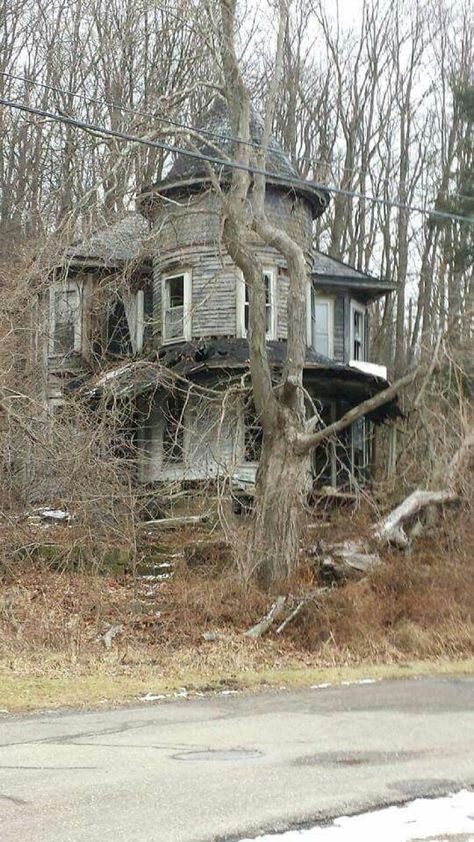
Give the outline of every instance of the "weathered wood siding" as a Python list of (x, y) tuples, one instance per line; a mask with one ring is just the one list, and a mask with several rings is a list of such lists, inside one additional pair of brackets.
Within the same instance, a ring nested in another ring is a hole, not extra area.
[[(175, 272), (190, 271), (192, 278), (192, 337), (196, 339), (211, 336), (235, 336), (237, 328), (237, 269), (221, 246), (221, 222), (219, 200), (210, 192), (205, 192), (178, 206), (165, 203), (158, 206), (153, 225), (157, 231), (154, 261), (154, 323), (156, 337), (160, 340), (162, 313), (161, 288), (162, 278)], [(303, 247), (309, 263), (311, 258), (312, 230), (311, 210), (304, 200), (293, 198), (288, 194), (270, 189), (267, 194), (266, 209), (270, 221), (286, 230)], [(277, 268), (277, 338), (286, 338), (287, 320), (286, 311), (288, 288), (285, 263), (277, 249), (264, 245), (255, 238), (255, 246), (262, 265)]]

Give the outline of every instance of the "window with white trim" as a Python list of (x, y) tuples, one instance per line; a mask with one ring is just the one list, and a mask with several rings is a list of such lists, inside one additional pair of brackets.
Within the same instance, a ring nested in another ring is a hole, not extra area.
[(50, 325), (49, 352), (51, 356), (65, 356), (74, 352), (81, 352), (81, 301), (79, 284), (75, 283), (54, 284), (50, 291)]
[(365, 351), (366, 339), (365, 322), (366, 308), (356, 302), (351, 301), (351, 330), (350, 339), (351, 345), (350, 360), (363, 361), (366, 356)]
[(333, 357), (334, 351), (334, 302), (332, 298), (321, 296), (317, 291), (313, 285), (310, 286), (310, 318), (309, 323), (308, 338), (310, 346), (317, 352), (327, 357)]
[(162, 294), (163, 342), (170, 342), (182, 339), (191, 340), (191, 274), (187, 272), (167, 276), (162, 279)]
[[(266, 322), (266, 339), (277, 339), (277, 313), (276, 270), (273, 268), (263, 268), (263, 275), (265, 286)], [(245, 281), (242, 275), (238, 278), (237, 294), (238, 316), (238, 334), (244, 338), (247, 336), (249, 327), (249, 315), (250, 311), (248, 286)]]

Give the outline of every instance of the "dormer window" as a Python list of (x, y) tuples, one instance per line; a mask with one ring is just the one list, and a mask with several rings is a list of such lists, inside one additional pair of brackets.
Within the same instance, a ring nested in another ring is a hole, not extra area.
[(188, 271), (183, 273), (167, 276), (162, 279), (163, 342), (171, 342), (191, 339), (191, 275)]
[(366, 312), (365, 307), (353, 301), (351, 303), (351, 334), (350, 338), (351, 346), (351, 354), (350, 359), (356, 361), (361, 361), (365, 360), (366, 335), (365, 324), (365, 316)]
[(321, 296), (312, 284), (310, 290), (310, 294), (308, 328), (308, 344), (318, 353), (326, 357), (333, 357), (334, 351), (334, 302), (332, 298)]
[[(266, 339), (271, 340), (277, 338), (277, 303), (276, 280), (276, 272), (274, 268), (263, 268), (263, 275), (265, 286), (266, 316)], [(244, 279), (241, 275), (237, 282), (237, 312), (238, 334), (243, 338), (247, 337), (250, 322), (249, 289)]]
[(66, 284), (57, 284), (52, 287), (50, 293), (50, 330), (49, 351), (51, 356), (66, 356), (74, 352), (81, 352), (81, 312), (80, 289), (77, 283), (71, 282)]

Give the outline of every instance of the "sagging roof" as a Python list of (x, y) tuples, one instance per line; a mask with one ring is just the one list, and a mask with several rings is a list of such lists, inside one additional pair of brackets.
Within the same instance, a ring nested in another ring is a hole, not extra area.
[[(234, 375), (249, 369), (249, 347), (246, 339), (215, 339), (203, 341), (184, 342), (163, 346), (159, 351), (145, 359), (123, 364), (102, 374), (87, 385), (86, 397), (128, 399), (164, 387), (166, 371), (183, 378), (191, 379), (220, 372)], [(334, 361), (308, 348), (304, 372), (305, 384), (313, 386), (319, 398), (337, 399), (355, 405), (385, 389), (389, 385), (386, 379)], [(271, 366), (276, 370), (281, 369), (285, 360), (287, 343), (283, 341), (268, 341), (267, 346)], [(391, 401), (371, 416), (377, 422), (400, 414), (396, 401)]]
[(116, 222), (105, 225), (73, 243), (68, 247), (65, 253), (65, 260), (82, 262), (92, 261), (108, 267), (113, 267), (127, 263), (145, 261), (149, 258), (150, 246), (149, 248), (150, 231), (149, 224), (143, 216), (135, 212), (130, 212)]
[[(308, 181), (303, 181), (287, 155), (275, 137), (271, 135), (268, 144), (265, 169), (277, 178), (267, 178), (267, 182), (305, 196), (313, 208), (313, 213), (316, 218), (326, 209), (329, 201), (329, 193)], [(210, 157), (218, 158), (220, 149), (223, 158), (234, 158), (231, 122), (227, 102), (220, 96), (216, 96), (208, 113), (196, 131), (209, 139), (209, 143), (197, 141), (195, 148), (200, 154)], [(209, 174), (206, 163), (199, 159), (179, 154), (165, 178), (142, 191), (142, 197), (149, 196), (155, 188), (161, 192), (187, 186), (191, 188), (194, 182), (209, 182)], [(252, 106), (250, 116), (250, 141), (257, 145), (261, 143), (264, 126), (262, 118)], [(226, 171), (224, 167), (220, 167), (219, 178), (226, 178), (231, 170)], [(291, 183), (296, 179), (302, 182), (298, 186)], [(212, 165), (215, 170), (218, 165)]]
[(383, 294), (397, 288), (389, 279), (379, 278), (359, 270), (349, 264), (318, 251), (314, 251), (313, 257), (312, 278), (317, 283), (329, 284), (331, 286), (353, 286), (373, 292), (379, 292)]

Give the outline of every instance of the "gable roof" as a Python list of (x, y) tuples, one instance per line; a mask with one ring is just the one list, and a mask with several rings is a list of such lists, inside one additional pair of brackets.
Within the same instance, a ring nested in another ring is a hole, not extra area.
[[(315, 217), (319, 216), (327, 207), (329, 200), (329, 193), (310, 182), (303, 180), (276, 138), (272, 134), (268, 140), (265, 168), (270, 175), (266, 181), (276, 187), (280, 185), (285, 189), (304, 196), (310, 202)], [(222, 97), (216, 96), (206, 117), (195, 130), (205, 137), (209, 137), (209, 144), (204, 140), (195, 142), (193, 150), (207, 157), (234, 159), (234, 141), (228, 105)], [(154, 188), (163, 191), (209, 181), (208, 165), (202, 160), (178, 153), (172, 166), (165, 178), (151, 186), (151, 193)], [(257, 146), (261, 144), (264, 127), (262, 117), (251, 105), (250, 114), (250, 144)], [(231, 169), (213, 163), (214, 170), (218, 170), (220, 179), (228, 177)], [(146, 187), (142, 192), (142, 196), (150, 196), (150, 188)]]

